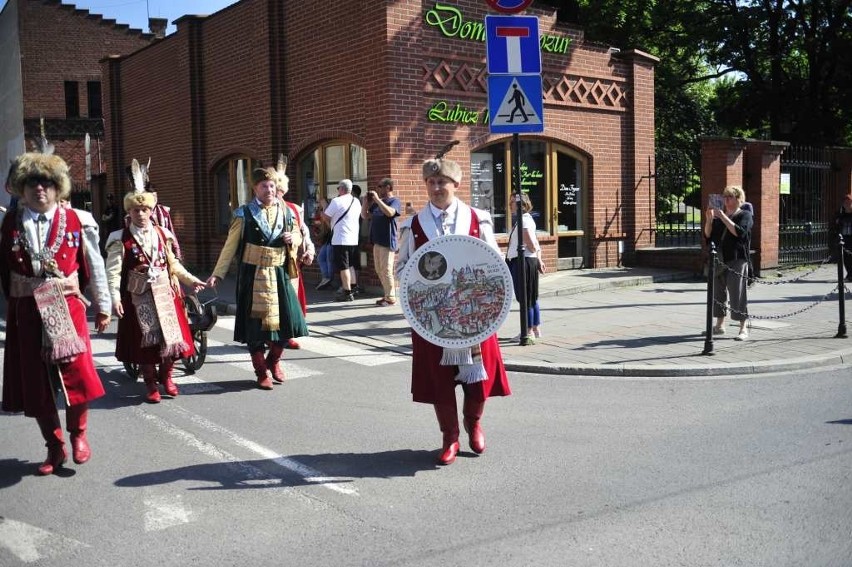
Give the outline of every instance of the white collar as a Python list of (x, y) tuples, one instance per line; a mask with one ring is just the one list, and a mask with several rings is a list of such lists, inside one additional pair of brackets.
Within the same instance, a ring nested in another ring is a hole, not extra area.
[(140, 236), (147, 235), (153, 233), (153, 223), (149, 222), (148, 227), (144, 229), (139, 227), (132, 223), (130, 225), (130, 231), (132, 235), (136, 236), (136, 235)]
[(429, 206), (432, 216), (437, 218), (443, 216), (444, 212), (446, 212), (448, 218), (453, 218), (455, 215), (458, 208), (458, 199), (454, 199), (450, 205), (444, 210), (438, 208), (429, 201)]
[(40, 214), (44, 214), (46, 218), (48, 223), (51, 223), (56, 212), (59, 206), (54, 204), (52, 208), (47, 211), (43, 213), (36, 212), (28, 207), (25, 209), (29, 218), (34, 222), (36, 222)]

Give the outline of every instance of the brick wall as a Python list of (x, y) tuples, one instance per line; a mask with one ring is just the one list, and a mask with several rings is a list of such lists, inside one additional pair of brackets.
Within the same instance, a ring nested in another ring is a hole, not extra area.
[[(57, 0), (9, 0), (18, 2), (24, 118), (66, 119), (65, 81), (77, 81), (78, 87), (80, 117), (87, 118), (89, 105), (87, 83), (91, 81), (101, 81), (100, 60), (110, 54), (128, 54), (150, 44), (153, 39), (151, 35), (70, 5), (64, 5)], [(85, 187), (85, 152), (82, 134), (66, 139), (51, 139), (58, 153), (69, 162), (74, 183), (79, 187)], [(96, 175), (101, 165), (107, 167), (108, 154), (99, 155), (99, 139), (92, 132), (92, 172)]]
[[(117, 142), (110, 145), (116, 160), (153, 156), (152, 179), (164, 201), (173, 207), (179, 231), (192, 230), (193, 241), (184, 246), (191, 263), (210, 266), (223, 239), (210, 225), (215, 203), (212, 174), (219, 162), (238, 153), (271, 163), (280, 151), (290, 157), (290, 179), (298, 178), (298, 161), (318, 143), (339, 139), (367, 148), (369, 186), (388, 175), (396, 180), (396, 196), (420, 209), (427, 200), (421, 177), (421, 163), (451, 139), (462, 142), (449, 154), (469, 173), (471, 151), (507, 137), (489, 135), (487, 124), (463, 125), (426, 121), (427, 110), (438, 100), (449, 99), (484, 110), (488, 98), (481, 83), (485, 65), (485, 43), (444, 36), (436, 26), (425, 24), (427, 14), (436, 4), (417, 0), (389, 2), (338, 0), (298, 4), (261, 0), (245, 0), (209, 17), (180, 19), (177, 33), (117, 63), (118, 88), (112, 90)], [(628, 249), (645, 245), (651, 204), (633, 194), (653, 155), (653, 58), (635, 52), (613, 55), (607, 47), (585, 42), (582, 31), (556, 24), (554, 12), (532, 9), (540, 19), (540, 31), (573, 40), (568, 54), (543, 53), (546, 138), (576, 151), (588, 165), (586, 235), (591, 267), (617, 264), (617, 240), (625, 239)], [(459, 0), (451, 4), (470, 22), (482, 22), (488, 5), (480, 0)], [(544, 253), (552, 269), (556, 267), (556, 237), (543, 237)], [(440, 64), (452, 69), (454, 78), (441, 85), (433, 73)], [(458, 196), (467, 200), (471, 191), (465, 178)], [(584, 81), (584, 86), (571, 96), (565, 92)]]

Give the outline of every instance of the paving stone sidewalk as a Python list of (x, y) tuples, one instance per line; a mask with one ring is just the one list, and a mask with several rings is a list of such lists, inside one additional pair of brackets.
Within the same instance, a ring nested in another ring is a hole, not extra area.
[[(835, 338), (841, 328), (837, 290), (837, 270), (833, 264), (781, 274), (771, 273), (749, 290), (750, 333), (748, 341), (735, 341), (738, 324), (730, 321), (725, 335), (715, 336), (709, 346), (702, 334), (706, 324), (707, 283), (688, 273), (636, 268), (564, 271), (541, 277), (542, 336), (533, 345), (521, 346), (512, 337), (518, 334), (520, 323), (517, 303), (498, 333), (509, 371), (619, 377), (696, 377), (744, 375), (838, 365), (852, 361), (852, 338)], [(350, 303), (334, 303), (334, 292), (315, 291), (308, 281), (309, 312), (308, 321), (312, 335), (342, 338), (378, 349), (410, 352), (409, 327), (398, 306), (375, 307), (379, 294), (367, 293)], [(233, 282), (231, 277), (220, 286), (220, 308), (232, 311)], [(712, 355), (702, 354), (712, 346)]]

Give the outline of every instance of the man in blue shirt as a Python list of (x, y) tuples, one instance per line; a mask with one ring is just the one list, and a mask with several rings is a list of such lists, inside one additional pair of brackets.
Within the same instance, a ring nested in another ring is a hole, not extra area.
[(373, 245), (374, 266), (383, 288), (383, 297), (376, 302), (376, 306), (387, 306), (396, 304), (396, 286), (394, 276), (394, 266), (395, 254), (398, 248), (398, 233), (397, 218), (401, 213), (401, 202), (393, 196), (394, 182), (389, 178), (385, 178), (380, 181), (377, 191), (372, 190), (367, 192), (367, 206), (362, 209), (362, 217), (370, 220), (370, 238)]

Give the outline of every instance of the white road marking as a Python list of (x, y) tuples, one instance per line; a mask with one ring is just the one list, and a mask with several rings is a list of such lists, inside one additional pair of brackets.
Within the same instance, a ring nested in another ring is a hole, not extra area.
[(26, 563), (32, 563), (40, 560), (58, 556), (70, 552), (76, 548), (88, 546), (82, 542), (56, 534), (28, 524), (6, 518), (0, 518), (0, 547), (6, 548), (20, 560)]
[(152, 488), (146, 488), (142, 501), (146, 507), (145, 514), (145, 532), (158, 531), (190, 522), (193, 514), (183, 506), (182, 495), (171, 490), (166, 494)]
[[(208, 351), (205, 365), (227, 364), (253, 374), (253, 369), (247, 353), (244, 347), (218, 341), (208, 338)], [(117, 361), (114, 355), (115, 341), (93, 335), (91, 339), (94, 361), (103, 371), (110, 372), (116, 370), (123, 370), (123, 364)], [(174, 382), (180, 386), (190, 384), (193, 392), (221, 390), (221, 387), (207, 383), (196, 375), (189, 375), (175, 372)], [(281, 364), (288, 380), (294, 379), (305, 378), (322, 374), (323, 373), (282, 359)], [(182, 365), (179, 361), (176, 365), (177, 370), (182, 369)], [(222, 349), (226, 352), (216, 352)]]
[[(411, 358), (404, 355), (390, 352), (378, 353), (375, 348), (342, 341), (327, 337), (301, 337), (297, 339), (302, 349), (311, 352), (328, 356), (361, 366), (372, 367), (396, 363), (409, 360)], [(232, 317), (218, 319), (216, 326), (225, 329), (233, 330), (235, 319)]]
[[(358, 496), (357, 489), (339, 485), (337, 478), (326, 476), (322, 472), (280, 455), (276, 452), (241, 436), (199, 415), (193, 413), (175, 404), (170, 404), (170, 410), (180, 414), (207, 431), (223, 435), (236, 444), (254, 453), (303, 478), (306, 482), (320, 486), (345, 495)], [(200, 439), (195, 435), (177, 427), (171, 423), (142, 409), (133, 407), (134, 411), (166, 433), (180, 439), (189, 446), (214, 459), (231, 463), (239, 468), (249, 479), (262, 480), (274, 480), (257, 467), (246, 464), (233, 455), (214, 445)]]

